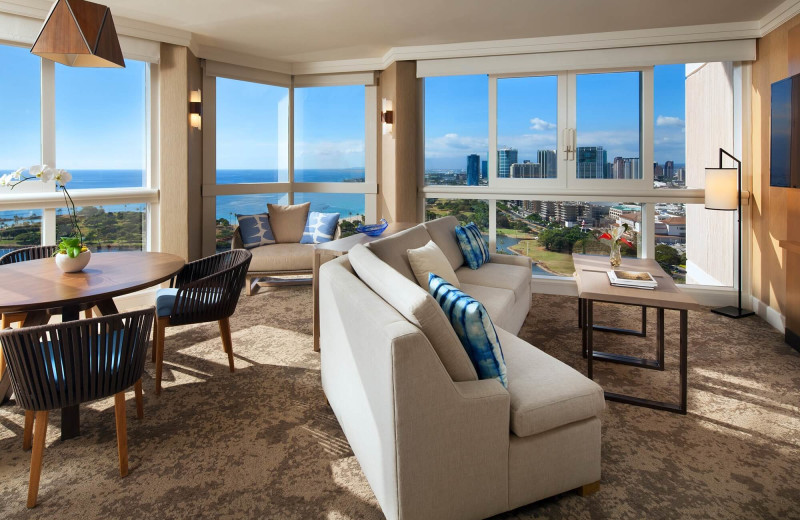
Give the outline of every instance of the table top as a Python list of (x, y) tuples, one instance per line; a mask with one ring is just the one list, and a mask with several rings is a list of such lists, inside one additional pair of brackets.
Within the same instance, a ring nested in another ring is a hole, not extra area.
[(411, 228), (419, 224), (416, 223), (397, 222), (399, 223), (390, 223), (385, 231), (379, 236), (371, 236), (361, 233), (315, 245), (315, 251), (339, 253), (346, 253), (353, 247), (358, 244), (365, 244)]
[(93, 254), (90, 263), (83, 271), (75, 273), (62, 273), (55, 263), (55, 258), (50, 258), (21, 262), (0, 266), (0, 312), (22, 311), (58, 307), (102, 300), (129, 293), (158, 284), (169, 279), (180, 271), (185, 263), (181, 257), (165, 253), (143, 252), (111, 252)]
[(646, 259), (623, 257), (621, 265), (618, 269), (633, 271), (647, 271), (655, 278), (658, 284), (657, 288), (652, 290), (620, 287), (611, 285), (607, 273), (611, 269), (608, 256), (573, 254), (579, 298), (616, 303), (646, 306), (680, 310), (700, 310), (700, 306), (692, 297), (680, 291), (671, 276), (666, 273), (654, 259)]

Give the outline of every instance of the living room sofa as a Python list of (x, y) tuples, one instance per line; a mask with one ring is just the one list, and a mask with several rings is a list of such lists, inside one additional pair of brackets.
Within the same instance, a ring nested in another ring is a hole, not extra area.
[[(492, 254), (490, 262), (474, 271), (465, 266), (455, 235), (456, 219), (451, 217), (429, 222), (369, 244), (323, 265), (320, 272), (321, 371), (324, 392), (387, 519), (481, 519), (573, 489), (593, 490), (600, 479), (601, 417), (605, 404), (602, 388), (580, 373), (517, 337), (531, 304), (531, 271), (529, 258)], [(464, 349), (441, 350), (443, 327), (431, 329), (432, 307), (426, 307), (428, 318), (408, 315), (429, 303), (427, 292), (416, 283), (405, 251), (423, 246), (432, 240), (441, 248), (456, 272), (463, 291), (482, 302), (494, 322), (507, 367), (508, 389), (495, 379), (479, 380)]]

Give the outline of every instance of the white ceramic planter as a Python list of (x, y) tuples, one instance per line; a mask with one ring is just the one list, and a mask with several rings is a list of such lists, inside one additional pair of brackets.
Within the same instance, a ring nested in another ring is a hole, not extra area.
[(64, 273), (72, 273), (81, 271), (87, 266), (91, 258), (91, 252), (87, 250), (81, 253), (76, 258), (71, 258), (66, 254), (57, 254), (55, 257), (56, 264)]

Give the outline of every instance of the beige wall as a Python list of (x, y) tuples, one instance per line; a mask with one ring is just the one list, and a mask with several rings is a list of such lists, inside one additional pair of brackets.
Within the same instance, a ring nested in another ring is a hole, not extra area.
[[(734, 155), (734, 115), (733, 68), (731, 63), (708, 63), (692, 71), (686, 79), (686, 186), (694, 188), (705, 188), (705, 168), (717, 166), (719, 161), (719, 149), (722, 148)], [(700, 204), (693, 204), (686, 207), (687, 225), (686, 247), (687, 251), (687, 283), (732, 286), (734, 277), (735, 235), (738, 231), (735, 213), (707, 210)], [(724, 166), (733, 167), (735, 163), (725, 161)]]
[(202, 74), (199, 61), (186, 47), (162, 44), (160, 65), (159, 84), (160, 182), (160, 237), (161, 251), (176, 254), (192, 261), (201, 256), (201, 228), (202, 133), (189, 127), (189, 91), (201, 87)]
[(418, 113), (416, 62), (395, 62), (380, 74), (380, 98), (391, 100), (394, 112), (393, 134), (380, 135), (381, 149), (379, 175), (378, 216), (392, 222), (417, 222), (417, 208), (418, 134), (421, 130)]
[(753, 66), (752, 105), (753, 194), (754, 198), (752, 211), (753, 225), (753, 295), (787, 317), (787, 326), (796, 332), (800, 331), (800, 259), (796, 254), (789, 255), (779, 245), (779, 240), (791, 240), (800, 241), (800, 190), (769, 187), (770, 156), (770, 128), (771, 84), (792, 74), (800, 73), (800, 34), (800, 16), (797, 16), (764, 37), (758, 40), (756, 61)]

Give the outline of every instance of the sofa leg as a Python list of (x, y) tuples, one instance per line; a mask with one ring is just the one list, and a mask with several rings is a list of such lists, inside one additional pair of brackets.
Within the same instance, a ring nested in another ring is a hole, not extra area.
[(588, 496), (595, 493), (599, 491), (600, 485), (600, 480), (592, 483), (586, 484), (577, 489), (579, 495), (583, 497)]
[(260, 288), (260, 286), (258, 282), (259, 278), (254, 278), (246, 277), (246, 283), (247, 295), (252, 296), (256, 294)]

